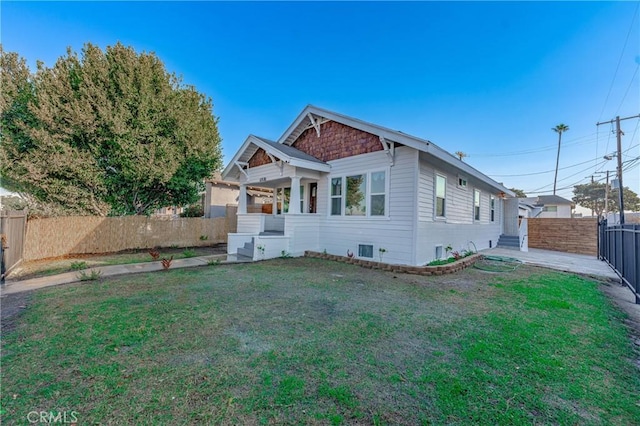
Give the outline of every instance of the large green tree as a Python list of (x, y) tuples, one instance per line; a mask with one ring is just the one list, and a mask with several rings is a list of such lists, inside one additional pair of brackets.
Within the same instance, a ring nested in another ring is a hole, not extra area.
[(168, 205), (186, 205), (196, 201), (204, 179), (220, 167), (221, 155), (217, 121), (212, 112), (212, 102), (193, 87), (182, 84), (181, 79), (168, 72), (159, 58), (152, 53), (139, 53), (119, 43), (103, 50), (91, 44), (85, 45), (80, 55), (70, 50), (49, 69), (39, 62), (35, 75), (30, 73), (23, 60), (14, 53), (2, 53), (2, 83), (11, 89), (2, 93), (2, 146), (0, 150), (0, 176), (15, 190), (29, 194), (41, 202), (61, 206), (66, 213), (102, 215), (147, 214), (156, 208)]
[(515, 193), (516, 197), (521, 198), (527, 198), (527, 196), (525, 192), (523, 190), (515, 188), (510, 188), (511, 191)]
[[(574, 196), (572, 200), (583, 207), (593, 210), (596, 215), (600, 216), (604, 213), (606, 189), (606, 183), (592, 182), (574, 186)], [(625, 210), (634, 211), (640, 211), (640, 199), (637, 194), (625, 186), (623, 192)], [(609, 212), (619, 212), (618, 195), (618, 189), (613, 190), (609, 185), (608, 201), (607, 208)]]

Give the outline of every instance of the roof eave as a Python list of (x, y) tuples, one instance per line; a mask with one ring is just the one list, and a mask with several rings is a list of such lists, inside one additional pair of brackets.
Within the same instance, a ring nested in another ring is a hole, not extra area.
[(459, 169), (463, 172), (497, 189), (511, 197), (515, 197), (515, 193), (510, 190), (503, 185), (495, 181), (436, 145), (429, 141), (409, 135), (377, 125), (330, 111), (311, 105), (307, 105), (292, 124), (283, 134), (278, 140), (278, 143), (286, 143), (290, 135), (302, 124), (309, 113), (356, 128), (383, 138), (387, 140), (399, 143), (429, 154)]

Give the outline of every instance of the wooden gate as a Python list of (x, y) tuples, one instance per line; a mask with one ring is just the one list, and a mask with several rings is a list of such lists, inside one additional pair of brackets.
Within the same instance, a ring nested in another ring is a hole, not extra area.
[(9, 274), (13, 268), (20, 264), (22, 259), (27, 218), (25, 211), (0, 211), (0, 234), (2, 234), (1, 265), (1, 276), (0, 280), (4, 282), (5, 276)]

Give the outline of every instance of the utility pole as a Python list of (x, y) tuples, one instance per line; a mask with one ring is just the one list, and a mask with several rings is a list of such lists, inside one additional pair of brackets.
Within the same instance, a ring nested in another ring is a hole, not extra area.
[(640, 114), (637, 115), (623, 118), (621, 118), (618, 116), (613, 120), (606, 122), (600, 122), (596, 124), (598, 126), (602, 124), (616, 123), (617, 154), (617, 163), (618, 185), (619, 196), (620, 218), (620, 224), (624, 225), (625, 220), (624, 215), (623, 182), (622, 177), (622, 155), (621, 140), (623, 133), (620, 127), (620, 121), (630, 119), (636, 118), (640, 118)]

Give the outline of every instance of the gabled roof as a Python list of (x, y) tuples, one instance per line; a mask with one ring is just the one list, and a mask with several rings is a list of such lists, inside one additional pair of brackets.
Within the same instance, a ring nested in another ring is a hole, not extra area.
[[(375, 135), (388, 142), (395, 142), (415, 149), (428, 154), (443, 162), (451, 165), (467, 175), (475, 178), (511, 196), (516, 196), (513, 192), (500, 183), (495, 181), (453, 155), (429, 141), (381, 126), (350, 117), (308, 104), (289, 127), (276, 142), (270, 141), (271, 143), (290, 147), (305, 130), (312, 128), (319, 129), (321, 124), (328, 121), (333, 121)], [(237, 160), (235, 156), (224, 171), (223, 176), (228, 174)], [(237, 153), (241, 153), (246, 148), (244, 144)], [(247, 161), (256, 151), (252, 151), (247, 159), (242, 161)], [(286, 149), (281, 147), (282, 155)]]
[(291, 146), (285, 145), (263, 138), (252, 135), (249, 136), (229, 163), (222, 173), (222, 177), (226, 178), (235, 165), (240, 164), (247, 163), (251, 158), (261, 147), (267, 154), (293, 166), (326, 172), (330, 171), (330, 166), (326, 163)]
[(519, 201), (520, 203), (533, 206), (556, 205), (573, 205), (573, 202), (562, 197), (555, 195), (543, 195), (536, 197), (520, 198)]
[(307, 161), (314, 162), (322, 164), (326, 164), (326, 163), (316, 158), (293, 147), (288, 145), (278, 143), (264, 138), (255, 137), (271, 146), (273, 150), (280, 153), (281, 155), (291, 157), (289, 158)]

